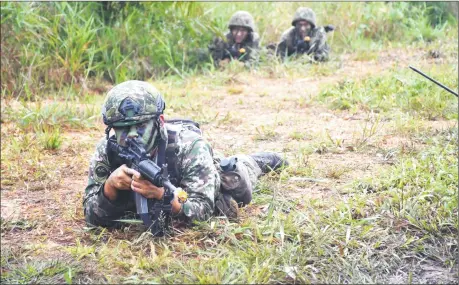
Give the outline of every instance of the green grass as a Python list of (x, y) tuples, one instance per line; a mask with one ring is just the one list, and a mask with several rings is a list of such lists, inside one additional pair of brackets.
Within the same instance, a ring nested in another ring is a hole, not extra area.
[[(433, 267), (446, 274), (437, 281), (451, 282), (455, 279), (446, 273), (456, 267), (457, 243), (455, 239), (457, 231), (457, 129), (420, 136), (418, 131), (409, 129), (405, 134), (415, 136), (425, 144), (424, 150), (412, 153), (399, 153), (392, 167), (377, 176), (356, 181), (346, 193), (326, 200), (306, 197), (290, 198), (287, 192), (291, 186), (306, 187), (319, 182), (295, 183), (289, 179), (295, 177), (320, 179), (316, 164), (310, 162), (310, 157), (316, 155), (312, 149), (324, 143), (329, 153), (343, 146), (343, 142), (329, 133), (310, 136), (315, 140), (295, 153), (294, 166), (278, 174), (271, 174), (262, 178), (255, 192), (253, 204), (243, 210), (239, 224), (216, 218), (197, 224), (191, 228), (179, 228), (173, 237), (165, 239), (154, 239), (140, 227), (132, 227), (121, 230), (76, 231), (74, 244), (59, 245), (58, 249), (70, 255), (62, 261), (46, 262), (46, 245), (41, 251), (41, 257), (34, 257), (30, 251), (2, 252), (2, 283), (56, 282), (133, 283), (376, 283), (390, 283), (401, 278), (397, 283), (425, 283), (421, 271), (424, 266)], [(43, 169), (35, 167), (35, 173), (42, 174), (59, 167), (42, 158), (57, 159), (54, 154), (41, 152), (32, 134), (24, 135), (21, 131), (33, 126), (38, 120), (33, 120), (19, 128), (17, 149), (2, 148), (2, 178), (2, 190), (5, 179), (30, 181), (27, 172), (13, 178), (10, 174), (41, 165)], [(195, 101), (197, 97), (193, 82), (180, 82), (191, 89), (176, 101), (180, 112), (188, 110), (197, 111), (203, 103)], [(2, 232), (30, 231), (37, 223), (29, 221), (6, 222), (2, 221)], [(346, 167), (335, 166), (322, 172), (325, 178), (340, 179), (350, 170)], [(16, 161), (20, 154), (27, 157), (30, 162), (18, 164), (16, 169), (5, 169), (4, 161)], [(259, 127), (259, 138), (271, 139), (275, 124)], [(358, 132), (364, 138), (374, 135), (373, 121), (369, 120)], [(62, 116), (57, 121), (70, 130), (84, 127), (80, 125), (73, 126), (68, 117)], [(48, 180), (50, 176), (38, 176), (39, 180)], [(2, 137), (10, 130), (2, 127)], [(224, 117), (222, 124), (229, 122), (231, 118)], [(8, 117), (8, 123), (13, 123), (13, 117)], [(8, 115), (23, 114), (19, 111)], [(24, 154), (27, 145), (30, 150)], [(207, 100), (205, 95), (200, 100)]]
[[(319, 23), (336, 25), (338, 29), (327, 38), (332, 47), (331, 61), (312, 65), (307, 57), (282, 63), (262, 51), (262, 62), (254, 69), (244, 69), (233, 63), (223, 70), (215, 69), (199, 48), (205, 48), (212, 36), (224, 32), (229, 15), (240, 9), (251, 11), (256, 20), (263, 45), (277, 40), (284, 29), (290, 26), (290, 19), (299, 3), (4, 3), (2, 7), (2, 96), (2, 152), (1, 175), (2, 201), (18, 203), (26, 213), (17, 220), (2, 215), (1, 283), (429, 283), (451, 283), (457, 281), (457, 133), (457, 127), (441, 131), (431, 128), (429, 120), (457, 119), (457, 99), (411, 71), (396, 69), (359, 80), (347, 78), (341, 72), (347, 63), (342, 53), (350, 53), (350, 60), (365, 61), (378, 60), (395, 50), (402, 59), (404, 51), (428, 54), (428, 50), (440, 50), (440, 59), (422, 58), (419, 68), (453, 89), (457, 87), (457, 40), (457, 20), (449, 18), (447, 3), (308, 3), (317, 13)], [(216, 217), (188, 228), (177, 227), (173, 236), (163, 239), (153, 238), (138, 224), (120, 230), (86, 229), (81, 208), (82, 193), (64, 192), (63, 179), (86, 180), (87, 160), (97, 140), (91, 137), (101, 128), (100, 107), (104, 98), (96, 93), (105, 93), (111, 84), (133, 78), (149, 80), (163, 93), (167, 102), (166, 117), (189, 117), (212, 129), (245, 125), (244, 110), (221, 110), (216, 102), (227, 96), (234, 98), (235, 107), (247, 107), (242, 94), (262, 98), (261, 108), (276, 118), (252, 130), (252, 141), (235, 149), (231, 146), (222, 151), (235, 153), (281, 142), (293, 165), (278, 174), (271, 173), (262, 178), (254, 192), (253, 204), (241, 210), (241, 219), (235, 223)], [(353, 138), (344, 140), (338, 130), (311, 133), (293, 116), (281, 116), (286, 106), (318, 116), (329, 106), (337, 122), (349, 113), (363, 114), (362, 120), (354, 125)], [(277, 101), (271, 100), (272, 90), (253, 90), (249, 84), (255, 80), (283, 79), (287, 85), (298, 79), (320, 77), (319, 81), (333, 76), (346, 78), (337, 84), (320, 86), (319, 97), (305, 85), (298, 94), (286, 94)], [(370, 177), (349, 181), (356, 173), (346, 162), (322, 166), (328, 158), (341, 155), (346, 159), (347, 150), (357, 151), (351, 155), (384, 163), (384, 168)], [(402, 143), (387, 146), (382, 143), (386, 136), (405, 139)], [(24, 203), (25, 196), (44, 203)], [(58, 223), (60, 232), (47, 230)], [(41, 213), (50, 203), (58, 203)], [(345, 186), (331, 186), (343, 182)]]
[[(91, 86), (93, 82), (104, 80), (117, 83), (133, 78), (144, 80), (172, 75), (184, 78), (200, 73), (216, 72), (205, 49), (213, 36), (225, 33), (230, 15), (238, 10), (247, 10), (253, 14), (260, 34), (262, 47), (278, 40), (283, 31), (291, 25), (291, 18), (300, 3), (185, 3), (178, 2), (158, 3), (99, 3), (95, 2), (77, 3), (26, 3), (2, 2), (2, 59), (2, 97), (20, 97), (31, 100), (47, 91), (60, 91), (69, 87), (81, 95), (81, 90)], [(452, 42), (457, 41), (457, 19), (451, 16), (449, 4), (441, 3), (324, 3), (314, 2), (307, 5), (316, 11), (319, 24), (334, 24), (338, 29), (329, 35), (329, 42), (334, 53), (361, 51), (359, 60), (373, 59), (375, 53), (388, 46), (399, 47), (419, 43), (423, 45), (437, 40), (448, 39)], [(301, 70), (287, 61), (284, 67), (270, 57), (262, 56), (261, 67), (274, 77), (291, 73), (291, 68)], [(330, 75), (334, 68), (329, 65), (313, 65), (311, 72), (318, 75)], [(236, 71), (241, 68), (229, 66)]]
[(93, 127), (95, 123), (99, 118), (100, 114), (100, 109), (93, 105), (85, 104), (80, 104), (71, 101), (59, 102), (44, 102), (40, 100), (36, 103), (23, 103), (12, 101), (7, 101), (2, 109), (2, 118), (3, 122), (15, 122), (22, 130), (26, 131), (45, 132), (52, 131), (57, 128), (74, 129), (85, 129)]
[(395, 133), (408, 136), (415, 136), (418, 134), (423, 133), (428, 129), (424, 124), (424, 122), (408, 114), (406, 115), (401, 114), (401, 115), (396, 116), (391, 123), (391, 128), (393, 128)]
[[(422, 148), (412, 152), (399, 150), (391, 159), (394, 163), (387, 171), (367, 179), (359, 179), (339, 195), (325, 199), (302, 196), (291, 199), (289, 191), (294, 187), (308, 189), (328, 179), (340, 180), (353, 170), (348, 167), (335, 165), (321, 170), (316, 158), (325, 153), (331, 155), (344, 151), (345, 141), (327, 131), (307, 135), (304, 130), (292, 130), (286, 135), (296, 143), (292, 149), (294, 165), (279, 174), (271, 174), (262, 178), (255, 192), (253, 204), (242, 211), (242, 218), (238, 224), (215, 218), (188, 228), (179, 228), (171, 238), (153, 239), (139, 227), (132, 227), (121, 230), (82, 231), (70, 226), (76, 240), (56, 248), (68, 255), (66, 259), (53, 263), (47, 262), (47, 246), (42, 244), (41, 255), (30, 251), (2, 252), (2, 283), (60, 282), (132, 283), (423, 283), (422, 266), (438, 269), (444, 276), (431, 281), (451, 282), (457, 278), (448, 273), (456, 267), (457, 243), (453, 237), (457, 234), (457, 138), (456, 129), (438, 132), (423, 127), (425, 120), (431, 118), (426, 112), (444, 114), (442, 118), (454, 117), (453, 111), (442, 111), (435, 100), (432, 109), (408, 104), (392, 105), (390, 101), (375, 113), (370, 111), (360, 124), (351, 143), (363, 152), (382, 129), (382, 118), (393, 114), (392, 120), (383, 124), (392, 124), (395, 134), (401, 134), (421, 144)], [(60, 186), (58, 182), (69, 165), (60, 158), (73, 149), (71, 156), (83, 147), (76, 142), (62, 150), (62, 145), (55, 150), (45, 150), (34, 130), (48, 131), (49, 138), (54, 138), (49, 128), (62, 132), (88, 130), (95, 126), (99, 110), (92, 107), (101, 105), (101, 95), (77, 100), (52, 104), (28, 102), (2, 106), (2, 190), (25, 189), (16, 182), (26, 182), (30, 194), (45, 189), (51, 192)], [(211, 86), (212, 79), (197, 76), (186, 78), (170, 77), (155, 83), (162, 90), (169, 104), (168, 115), (188, 115), (201, 122), (227, 126), (237, 122), (238, 113), (218, 114), (211, 106), (213, 92), (220, 89), (225, 95), (228, 90), (227, 76)], [(357, 82), (354, 89), (342, 96), (352, 96), (377, 87), (372, 95), (352, 105), (359, 112), (373, 110), (369, 106), (386, 89), (390, 92), (406, 92), (391, 86), (392, 76), (384, 74)], [(399, 73), (397, 82), (404, 79), (407, 95), (424, 98), (436, 88), (418, 78), (409, 82), (409, 73)], [(288, 128), (291, 118), (282, 118), (273, 124), (262, 125), (255, 130), (254, 141), (260, 143), (275, 141), (278, 127)], [(28, 233), (43, 222), (30, 220), (2, 221), (2, 232)], [(455, 79), (439, 67), (433, 70), (438, 79), (454, 87)], [(82, 212), (74, 218), (67, 210), (64, 214), (65, 221), (83, 221)], [(318, 98), (327, 104), (340, 95), (336, 89), (334, 94)], [(443, 99), (453, 106), (448, 94), (441, 94), (437, 97)], [(76, 167), (87, 164), (87, 158), (83, 157)], [(389, 155), (392, 149), (380, 149), (384, 155)], [(294, 101), (298, 109), (307, 107)], [(312, 178), (297, 181), (291, 178)], [(36, 239), (30, 244), (38, 246)], [(81, 203), (81, 192), (77, 200)]]
[[(331, 108), (341, 110), (348, 110), (352, 112), (359, 110), (382, 112), (388, 115), (397, 112), (409, 113), (418, 117), (430, 120), (437, 119), (452, 119), (457, 118), (457, 99), (451, 94), (427, 80), (408, 70), (404, 71), (395, 70), (377, 76), (373, 76), (360, 80), (346, 80), (322, 91), (318, 98), (320, 101), (328, 103)], [(446, 65), (436, 67), (431, 70), (424, 70), (437, 80), (453, 89), (457, 89), (458, 83), (456, 74), (457, 72), (457, 66)]]
[(50, 262), (36, 265), (32, 264), (28, 264), (23, 268), (17, 269), (14, 271), (3, 276), (2, 274), (2, 281), (4, 281), (19, 284), (25, 284), (47, 282), (55, 282), (60, 279), (52, 278), (59, 274), (65, 272), (67, 269), (56, 262)]
[(275, 130), (275, 126), (269, 125), (261, 125), (255, 129), (256, 132), (253, 138), (255, 141), (276, 140), (276, 138), (278, 135), (278, 134)]
[(334, 179), (340, 179), (345, 173), (350, 171), (351, 170), (347, 167), (338, 166), (334, 166), (327, 169), (325, 175), (326, 177)]
[[(448, 271), (456, 267), (457, 239), (457, 130), (453, 128), (442, 132), (438, 132), (425, 141), (428, 147), (414, 156), (400, 157), (396, 164), (378, 176), (356, 181), (349, 194), (327, 206), (315, 200), (290, 200), (284, 196), (283, 177), (291, 170), (287, 169), (279, 175), (273, 175), (263, 178), (257, 189), (255, 203), (243, 211), (244, 219), (239, 223), (232, 223), (216, 218), (204, 223), (197, 223), (193, 228), (177, 231), (174, 236), (166, 239), (152, 239), (149, 234), (130, 228), (130, 238), (114, 238), (124, 234), (120, 230), (92, 232), (89, 236), (66, 249), (80, 262), (95, 262), (107, 282), (152, 283), (284, 283), (288, 282), (311, 283), (389, 283), (398, 279), (403, 283), (425, 283), (421, 273), (423, 266)], [(19, 269), (29, 277), (46, 275), (43, 270), (30, 269)], [(446, 282), (454, 280), (447, 274), (434, 280)], [(22, 280), (9, 273), (4, 280)], [(53, 273), (62, 276), (64, 270), (60, 268)]]
[(296, 130), (294, 131), (289, 134), (289, 138), (293, 139), (294, 140), (306, 140), (311, 137), (307, 134), (308, 133), (297, 131)]
[[(79, 272), (78, 266), (71, 264), (67, 261), (55, 259), (55, 260), (27, 262), (19, 266), (13, 266), (17, 263), (23, 262), (20, 259), (25, 252), (13, 252), (6, 248), (4, 253), (2, 250), (2, 270), (1, 279), (2, 283), (26, 284), (35, 283), (46, 283), (50, 284), (52, 283), (71, 284), (75, 281), (74, 278)], [(10, 270), (11, 266), (14, 269)]]
[[(22, 103), (15, 101), (6, 101), (2, 106), (2, 188), (16, 188), (20, 181), (25, 185), (27, 190), (40, 190), (52, 187), (59, 183), (62, 171), (69, 168), (65, 163), (65, 159), (61, 159), (62, 164), (52, 163), (58, 157), (62, 157), (63, 153), (59, 152), (66, 140), (63, 135), (64, 131), (87, 130), (95, 127), (100, 117), (99, 109), (89, 105), (75, 103), (70, 101), (49, 103), (40, 101), (36, 102)], [(80, 147), (80, 143), (72, 142), (72, 149), (70, 153)]]
[(457, 183), (458, 179), (456, 159), (457, 151), (457, 129), (453, 128), (431, 137), (425, 137), (423, 142), (429, 145), (425, 150), (414, 156), (400, 157), (397, 165), (375, 182), (371, 182), (373, 191), (381, 192), (386, 198), (381, 207), (394, 213), (397, 217), (406, 219), (416, 227), (435, 235), (443, 231), (443, 226), (451, 231), (450, 227), (457, 227)]
[(44, 149), (49, 150), (55, 150), (59, 148), (61, 146), (62, 142), (61, 132), (60, 132), (59, 128), (56, 128), (51, 131), (44, 130), (46, 131), (43, 132), (38, 134), (38, 138), (40, 142)]

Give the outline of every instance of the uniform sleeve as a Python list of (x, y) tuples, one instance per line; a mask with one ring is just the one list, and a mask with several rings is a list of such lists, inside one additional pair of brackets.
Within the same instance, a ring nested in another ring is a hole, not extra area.
[(218, 173), (213, 161), (212, 149), (208, 143), (202, 139), (198, 139), (191, 145), (189, 149), (185, 151), (181, 163), (181, 167), (182, 179), (180, 183), (181, 187), (188, 193), (188, 198), (187, 202), (183, 204), (182, 209), (178, 216), (188, 221), (197, 220), (207, 220), (214, 214), (214, 203), (217, 192), (220, 187), (220, 181)]
[(225, 52), (226, 42), (225, 44), (224, 40), (218, 37), (215, 37), (212, 42), (208, 47), (209, 52), (213, 60), (215, 66), (219, 67), (219, 62), (223, 59)]
[(258, 34), (254, 33), (253, 40), (248, 47), (248, 56), (245, 60), (245, 65), (248, 67), (255, 65), (258, 62), (259, 58), (259, 48), (260, 50), (259, 43), (259, 38)]
[(116, 227), (121, 225), (117, 222), (112, 221), (118, 219), (124, 216), (127, 210), (132, 210), (132, 202), (130, 198), (129, 191), (120, 191), (116, 201), (110, 201), (103, 193), (104, 186), (105, 182), (111, 173), (111, 168), (106, 155), (106, 140), (102, 139), (98, 144), (95, 152), (91, 158), (88, 176), (88, 183), (85, 191), (85, 195), (83, 203), (85, 218), (87, 224), (91, 226)]
[(308, 53), (309, 54), (313, 54), (315, 60), (318, 61), (325, 61), (327, 60), (329, 55), (330, 49), (329, 45), (326, 42), (326, 33), (323, 27), (319, 27), (321, 28), (316, 28), (311, 39), (311, 47)]
[(291, 27), (282, 34), (279, 42), (277, 46), (277, 55), (281, 57), (282, 58), (284, 58), (288, 56), (293, 52), (293, 47), (292, 45), (293, 43), (294, 29), (295, 28)]

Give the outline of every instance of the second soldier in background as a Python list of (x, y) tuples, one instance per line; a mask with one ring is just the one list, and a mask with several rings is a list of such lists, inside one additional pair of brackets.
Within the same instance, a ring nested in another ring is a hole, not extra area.
[(330, 48), (326, 41), (326, 33), (333, 30), (335, 28), (329, 25), (324, 27), (318, 27), (316, 21), (316, 16), (313, 10), (309, 8), (301, 7), (296, 10), (292, 23), (292, 26), (281, 35), (281, 38), (277, 46), (277, 54), (283, 58), (295, 54), (304, 54), (311, 55), (315, 61), (324, 61), (328, 59)]
[(254, 20), (251, 14), (245, 11), (237, 11), (231, 18), (228, 25), (229, 30), (224, 39), (217, 37), (215, 38), (208, 48), (214, 62), (215, 66), (223, 66), (232, 60), (237, 60), (247, 66), (249, 66), (258, 60), (259, 37), (255, 30), (255, 25)]

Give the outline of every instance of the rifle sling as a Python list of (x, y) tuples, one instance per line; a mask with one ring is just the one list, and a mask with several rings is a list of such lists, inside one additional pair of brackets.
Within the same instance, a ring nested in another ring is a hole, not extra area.
[[(154, 201), (152, 212), (150, 210), (151, 216), (147, 214), (145, 220), (143, 217), (142, 219), (145, 225), (150, 228), (150, 230), (154, 236), (164, 236), (164, 226), (167, 227), (167, 224), (162, 224), (163, 218), (167, 219), (170, 215), (170, 211), (163, 211), (168, 208), (166, 203), (170, 204), (171, 201), (167, 201), (166, 197), (164, 197), (162, 201)], [(161, 167), (165, 164), (166, 160), (165, 153), (166, 155), (166, 150), (167, 142), (161, 138), (159, 141), (157, 161), (157, 166)], [(165, 190), (164, 196), (169, 192), (164, 186), (164, 192)], [(162, 214), (168, 217), (162, 217), (161, 218), (161, 213)]]
[(160, 138), (158, 149), (157, 165), (160, 167), (162, 167), (166, 161), (165, 162), (166, 147), (167, 143), (165, 140), (161, 139)]

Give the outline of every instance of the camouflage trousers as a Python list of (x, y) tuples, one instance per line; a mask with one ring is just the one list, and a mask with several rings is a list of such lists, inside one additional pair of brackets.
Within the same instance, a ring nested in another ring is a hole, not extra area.
[(214, 160), (219, 173), (221, 182), (220, 191), (222, 194), (226, 193), (231, 195), (235, 199), (238, 204), (246, 205), (249, 204), (252, 198), (252, 193), (258, 181), (258, 178), (262, 175), (262, 171), (254, 159), (250, 155), (238, 154), (227, 158), (227, 159), (236, 158), (237, 160), (235, 169), (230, 171), (223, 171), (219, 164), (221, 159), (214, 155)]

